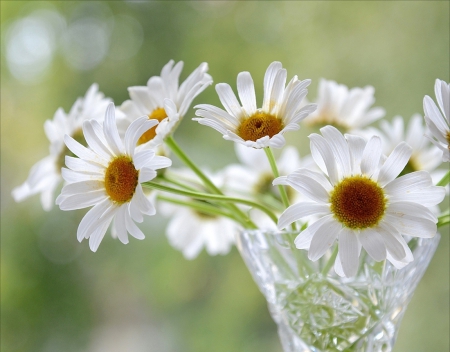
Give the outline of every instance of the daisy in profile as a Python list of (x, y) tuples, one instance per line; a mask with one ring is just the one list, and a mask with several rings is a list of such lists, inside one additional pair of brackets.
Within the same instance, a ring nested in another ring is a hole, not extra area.
[(433, 100), (429, 96), (425, 96), (423, 101), (425, 116), (425, 121), (431, 132), (430, 140), (443, 152), (442, 157), (442, 161), (446, 162), (450, 162), (450, 85), (442, 80), (437, 79), (435, 83), (435, 93), (439, 108), (438, 108)]
[(170, 60), (163, 68), (160, 76), (154, 76), (149, 79), (146, 86), (135, 86), (127, 88), (131, 99), (124, 102), (119, 108), (127, 117), (118, 121), (119, 129), (123, 129), (136, 119), (144, 115), (148, 116), (149, 119), (155, 119), (160, 122), (157, 127), (153, 127), (144, 133), (138, 140), (138, 145), (144, 145), (147, 147), (154, 147), (160, 145), (166, 137), (172, 133), (179, 122), (185, 115), (192, 102), (208, 85), (212, 84), (212, 77), (207, 73), (208, 69), (207, 63), (203, 63), (195, 69), (181, 85), (179, 85), (179, 77), (183, 67), (183, 62), (181, 61), (174, 65), (174, 61)]
[(20, 186), (13, 189), (12, 194), (13, 198), (18, 202), (22, 201), (33, 195), (40, 193), (41, 203), (44, 210), (48, 211), (52, 208), (54, 201), (54, 194), (55, 190), (62, 181), (61, 173), (61, 169), (64, 165), (64, 161), (65, 155), (70, 154), (64, 143), (64, 137), (66, 134), (85, 145), (84, 139), (81, 128), (84, 121), (91, 119), (102, 121), (104, 118), (106, 108), (111, 99), (105, 98), (103, 93), (99, 92), (97, 84), (92, 84), (83, 98), (78, 98), (67, 115), (62, 108), (59, 108), (54, 115), (53, 120), (47, 120), (44, 124), (44, 129), (47, 137), (50, 142), (49, 151), (49, 155), (37, 162), (31, 169), (27, 180)]
[(381, 138), (374, 136), (366, 143), (361, 137), (350, 135), (343, 136), (335, 127), (327, 126), (321, 129), (322, 135), (316, 134), (310, 135), (312, 157), (323, 172), (319, 173), (305, 169), (300, 169), (289, 175), (275, 179), (273, 183), (289, 185), (309, 198), (310, 202), (300, 202), (291, 206), (280, 216), (278, 226), (280, 230), (293, 222), (311, 214), (321, 215), (319, 219), (299, 234), (295, 240), (296, 247), (300, 249), (308, 249), (308, 256), (313, 262), (322, 257), (337, 239), (339, 253), (335, 262), (335, 272), (348, 277), (356, 275), (358, 269), (361, 246), (376, 261), (389, 260), (399, 269), (414, 259), (402, 235), (426, 238), (434, 237), (437, 229), (437, 219), (429, 208), (440, 203), (446, 194), (444, 188), (433, 186), (430, 175), (424, 171), (415, 172), (396, 178), (405, 167), (411, 155), (411, 148), (404, 142), (400, 143), (385, 160), (382, 156)]
[(154, 150), (135, 151), (137, 141), (143, 132), (159, 123), (155, 120), (149, 120), (146, 115), (136, 120), (130, 125), (125, 134), (124, 141), (120, 138), (115, 122), (115, 111), (114, 104), (110, 103), (106, 111), (103, 127), (95, 120), (84, 121), (82, 128), (84, 136), (89, 147), (88, 149), (66, 134), (64, 140), (67, 146), (78, 158), (66, 156), (66, 164), (68, 168), (62, 168), (62, 175), (66, 183), (56, 201), (61, 210), (74, 210), (93, 206), (82, 219), (77, 231), (77, 237), (80, 242), (85, 238), (89, 238), (89, 245), (92, 251), (96, 251), (107, 229), (114, 217), (114, 231), (122, 243), (128, 243), (128, 233), (138, 239), (143, 239), (144, 235), (134, 222), (143, 222), (142, 214), (155, 215), (155, 208), (144, 195), (141, 184), (154, 178), (158, 169), (167, 167), (171, 165), (171, 160), (165, 157), (155, 155)]
[(371, 108), (375, 101), (374, 94), (374, 89), (371, 85), (363, 88), (354, 88), (350, 89), (346, 86), (330, 80), (321, 79), (319, 83), (317, 100), (316, 98), (317, 107), (316, 111), (309, 116), (304, 122), (310, 125), (331, 125), (346, 132), (351, 132), (362, 129), (385, 115), (385, 110), (379, 107)]
[[(209, 255), (224, 255), (228, 253), (235, 242), (236, 235), (242, 228), (242, 226), (229, 218), (211, 212), (203, 211), (199, 208), (195, 208), (181, 205), (176, 203), (185, 201), (214, 209), (213, 205), (206, 202), (190, 200), (183, 197), (173, 195), (169, 198), (160, 196), (161, 202), (158, 203), (158, 208), (165, 215), (172, 218), (169, 221), (166, 232), (169, 242), (174, 248), (181, 251), (186, 259), (195, 259), (204, 248)], [(170, 169), (167, 174), (174, 179), (180, 180), (194, 188), (202, 187), (199, 183), (193, 172), (189, 169)], [(213, 174), (206, 172), (211, 180), (220, 187), (223, 185), (224, 180), (223, 173), (217, 173)]]
[(285, 144), (284, 132), (300, 129), (299, 122), (315, 110), (315, 104), (310, 104), (300, 108), (302, 101), (307, 94), (310, 80), (299, 81), (295, 75), (286, 87), (287, 72), (282, 67), (281, 62), (273, 62), (266, 71), (264, 79), (264, 98), (262, 108), (257, 108), (253, 79), (249, 72), (240, 72), (237, 78), (237, 87), (240, 103), (239, 103), (230, 86), (225, 83), (216, 84), (216, 90), (225, 110), (206, 104), (196, 105), (196, 115), (200, 117), (193, 119), (204, 125), (211, 127), (223, 134), (224, 139), (240, 143), (248, 147), (259, 148), (271, 147), (280, 148)]

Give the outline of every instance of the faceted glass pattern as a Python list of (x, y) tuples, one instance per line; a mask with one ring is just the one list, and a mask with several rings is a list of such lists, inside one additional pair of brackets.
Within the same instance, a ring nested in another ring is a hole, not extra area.
[(375, 262), (362, 250), (358, 272), (355, 277), (347, 278), (339, 277), (328, 263), (334, 247), (320, 260), (312, 263), (307, 257), (307, 251), (294, 248), (293, 243), (296, 234), (284, 232), (280, 233), (252, 230), (243, 232), (239, 236), (237, 244), (242, 256), (254, 279), (267, 300), (270, 312), (278, 327), (279, 336), (285, 352), (329, 352), (346, 351), (387, 352), (392, 351), (400, 323), (406, 308), (437, 247), (440, 237), (438, 233), (433, 239), (407, 239), (415, 259), (402, 269), (397, 269), (389, 262)]

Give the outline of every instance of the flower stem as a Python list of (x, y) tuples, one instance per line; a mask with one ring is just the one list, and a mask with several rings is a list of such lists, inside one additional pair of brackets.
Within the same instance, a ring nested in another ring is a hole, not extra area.
[(236, 220), (236, 219), (232, 214), (221, 209), (217, 207), (204, 202), (188, 201), (182, 201), (184, 200), (159, 195), (157, 200), (159, 200), (179, 205), (184, 206), (197, 210), (197, 211), (211, 215), (215, 215), (224, 216)]
[[(147, 187), (158, 190), (181, 195), (195, 199), (214, 201), (224, 202), (231, 203), (238, 203), (247, 205), (261, 210), (269, 216), (274, 223), (277, 223), (277, 217), (273, 214), (271, 210), (260, 204), (252, 201), (233, 197), (229, 197), (222, 195), (213, 194), (208, 194), (183, 190), (178, 189), (166, 186), (153, 182), (149, 181), (141, 184)], [(246, 224), (252, 228), (258, 228), (247, 218)]]
[(447, 212), (447, 213), (438, 217), (438, 221), (437, 226), (438, 228), (446, 225), (450, 224), (450, 213)]
[(448, 171), (444, 176), (437, 184), (437, 186), (445, 186), (449, 184), (450, 182), (450, 171)]
[[(270, 165), (275, 178), (279, 177), (280, 176), (276, 163), (273, 153), (270, 147), (265, 147), (264, 150), (268, 159)], [(287, 209), (290, 205), (287, 193), (285, 187), (282, 185), (278, 185), (278, 187), (281, 197), (283, 204)], [(294, 223), (293, 222), (291, 226), (293, 231), (296, 231), (296, 224)]]
[[(209, 191), (215, 194), (219, 195), (223, 195), (219, 188), (217, 188), (211, 180), (203, 173), (183, 151), (178, 145), (175, 141), (172, 136), (166, 138), (165, 142), (175, 155), (185, 164), (192, 169), (195, 174), (200, 178)], [(241, 222), (250, 224), (252, 228), (256, 228), (256, 226), (235, 204), (227, 203), (229, 208), (237, 217), (241, 219)]]
[(338, 245), (336, 244), (330, 257), (322, 270), (322, 275), (326, 276), (333, 265), (336, 259), (338, 252)]

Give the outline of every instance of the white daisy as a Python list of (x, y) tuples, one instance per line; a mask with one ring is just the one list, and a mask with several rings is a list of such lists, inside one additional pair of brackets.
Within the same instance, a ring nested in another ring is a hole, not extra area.
[(64, 134), (71, 136), (83, 144), (85, 144), (81, 129), (83, 122), (89, 119), (103, 120), (106, 108), (111, 99), (105, 98), (103, 93), (99, 92), (97, 84), (93, 84), (88, 90), (84, 97), (77, 100), (67, 115), (61, 107), (56, 111), (52, 120), (46, 120), (44, 124), (44, 128), (46, 135), (50, 142), (49, 150), (50, 154), (36, 163), (31, 169), (27, 180), (20, 186), (13, 189), (12, 194), (13, 198), (18, 202), (23, 200), (33, 195), (40, 193), (42, 207), (47, 211), (51, 209), (53, 205), (54, 195), (55, 190), (62, 180), (60, 168), (64, 166), (64, 157), (71, 152), (65, 147), (64, 140)]
[(156, 119), (161, 123), (146, 132), (139, 138), (138, 145), (145, 144), (149, 147), (159, 146), (166, 137), (172, 133), (176, 126), (185, 115), (194, 98), (202, 92), (208, 85), (212, 84), (212, 79), (210, 75), (206, 73), (208, 69), (207, 63), (203, 63), (193, 71), (183, 83), (179, 86), (179, 77), (183, 67), (183, 62), (181, 61), (174, 66), (174, 61), (172, 60), (163, 67), (161, 72), (161, 76), (154, 76), (149, 79), (146, 86), (136, 86), (128, 88), (131, 100), (127, 100), (120, 106), (120, 110), (125, 113), (126, 119), (118, 121), (120, 127), (128, 124), (143, 115), (147, 115), (149, 119)]
[(254, 85), (250, 72), (240, 72), (237, 78), (237, 88), (241, 104), (239, 103), (230, 86), (224, 83), (216, 84), (216, 90), (226, 111), (208, 104), (203, 104), (196, 106), (196, 115), (202, 117), (193, 119), (204, 125), (211, 127), (223, 134), (224, 139), (240, 143), (248, 147), (259, 148), (270, 147), (279, 148), (284, 147), (285, 141), (283, 134), (286, 132), (299, 129), (299, 122), (315, 110), (315, 104), (310, 104), (300, 108), (302, 101), (308, 91), (306, 87), (310, 84), (310, 80), (299, 81), (296, 75), (285, 87), (287, 74), (280, 62), (273, 62), (266, 71), (264, 79), (264, 99), (262, 108), (257, 109)]
[[(283, 210), (282, 202), (278, 187), (272, 185), (274, 177), (270, 164), (264, 151), (260, 149), (249, 148), (239, 143), (235, 143), (235, 150), (240, 164), (232, 164), (226, 167), (223, 171), (225, 180), (223, 188), (228, 195), (253, 199), (274, 208), (279, 208), (279, 214)], [(300, 158), (296, 148), (292, 146), (287, 146), (283, 150), (276, 162), (278, 169), (280, 175), (286, 175), (301, 167), (309, 168), (315, 165), (310, 156)], [(258, 209), (249, 209), (244, 206), (240, 207), (249, 212), (251, 220), (257, 225), (259, 229), (276, 230), (276, 224), (263, 212)], [(290, 203), (296, 203), (301, 199), (301, 195), (288, 187), (287, 193)]]
[(322, 257), (337, 239), (339, 244), (339, 250), (335, 265), (336, 272), (349, 277), (357, 274), (361, 245), (375, 261), (389, 259), (396, 267), (402, 267), (412, 260), (412, 255), (402, 235), (429, 238), (435, 236), (437, 219), (428, 208), (441, 202), (446, 194), (444, 188), (433, 186), (430, 175), (425, 171), (415, 172), (396, 178), (406, 165), (411, 155), (411, 147), (402, 141), (384, 161), (380, 162), (382, 156), (381, 139), (375, 135), (366, 143), (363, 138), (352, 135), (343, 136), (337, 129), (331, 126), (326, 126), (320, 130), (323, 136), (316, 134), (310, 135), (312, 156), (324, 173), (319, 173), (304, 169), (300, 169), (289, 175), (275, 179), (274, 184), (286, 184), (310, 198), (313, 202), (300, 202), (291, 206), (281, 215), (278, 225), (280, 229), (299, 219), (312, 214), (322, 215), (319, 219), (299, 234), (295, 241), (296, 248), (309, 249), (308, 256), (314, 261)]
[(330, 80), (321, 79), (319, 83), (317, 100), (316, 98), (317, 107), (316, 111), (309, 116), (304, 122), (308, 124), (321, 125), (332, 125), (347, 132), (361, 129), (373, 122), (381, 118), (385, 115), (385, 110), (379, 107), (370, 108), (375, 101), (374, 94), (374, 89), (371, 85), (363, 88), (353, 88), (349, 90), (347, 86), (335, 82)]
[(440, 111), (433, 100), (429, 96), (425, 96), (423, 101), (425, 116), (425, 121), (431, 132), (430, 140), (443, 152), (442, 159), (445, 163), (450, 161), (450, 85), (442, 80), (437, 79), (435, 83), (435, 94), (439, 105)]
[[(243, 228), (239, 224), (226, 217), (204, 212), (191, 208), (167, 202), (160, 202), (158, 205), (163, 214), (171, 217), (166, 232), (170, 244), (176, 249), (181, 251), (186, 259), (195, 259), (203, 248), (211, 255), (223, 255), (228, 253), (235, 242), (235, 236)], [(191, 170), (185, 169), (170, 169), (169, 177), (180, 180), (194, 187), (201, 187)], [(214, 183), (220, 187), (222, 186), (224, 178), (222, 173), (212, 174), (205, 172)], [(182, 200), (186, 198), (172, 195), (170, 198)]]
[(78, 228), (77, 237), (79, 241), (89, 237), (89, 244), (92, 251), (96, 251), (109, 225), (114, 217), (114, 230), (121, 242), (128, 243), (128, 232), (137, 239), (143, 239), (144, 235), (134, 222), (143, 222), (142, 214), (151, 215), (155, 214), (155, 208), (145, 196), (140, 183), (153, 179), (156, 175), (156, 169), (167, 167), (171, 165), (171, 160), (165, 157), (155, 155), (154, 150), (145, 150), (135, 153), (136, 143), (142, 133), (157, 124), (157, 120), (150, 120), (145, 116), (134, 121), (127, 129), (124, 140), (120, 139), (115, 122), (115, 113), (114, 104), (110, 103), (106, 111), (103, 127), (95, 120), (85, 121), (82, 126), (84, 136), (90, 149), (86, 148), (67, 134), (64, 139), (67, 146), (78, 158), (66, 156), (66, 164), (68, 168), (62, 168), (62, 176), (67, 183), (63, 188), (56, 202), (62, 210), (69, 210), (80, 209), (93, 206), (83, 218)]

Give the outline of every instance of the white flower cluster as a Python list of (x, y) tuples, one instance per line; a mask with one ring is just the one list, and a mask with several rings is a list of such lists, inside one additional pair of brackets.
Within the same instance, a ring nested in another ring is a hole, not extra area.
[[(142, 240), (145, 235), (134, 222), (143, 222), (143, 215), (154, 215), (157, 209), (171, 218), (167, 228), (168, 241), (188, 259), (195, 258), (204, 247), (210, 255), (227, 254), (240, 230), (257, 228), (282, 230), (288, 227), (299, 233), (293, 244), (300, 250), (307, 250), (310, 260), (318, 260), (334, 245), (338, 250), (334, 266), (337, 275), (356, 276), (362, 248), (376, 261), (388, 260), (399, 269), (414, 259), (407, 240), (412, 237), (429, 238), (436, 234), (439, 210), (437, 206), (446, 196), (445, 188), (436, 186), (448, 184), (449, 174), (438, 167), (450, 160), (450, 85), (436, 79), (435, 92), (439, 108), (429, 96), (424, 97), (425, 127), (421, 115), (414, 115), (408, 125), (399, 115), (390, 122), (382, 120), (379, 129), (369, 125), (386, 115), (384, 109), (371, 107), (375, 101), (373, 86), (351, 89), (332, 81), (321, 80), (315, 104), (305, 102), (310, 80), (300, 80), (295, 75), (287, 84), (287, 72), (278, 61), (270, 64), (264, 76), (264, 93), (262, 107), (258, 109), (253, 79), (249, 72), (239, 72), (237, 79), (238, 99), (229, 84), (217, 83), (216, 90), (224, 109), (208, 104), (197, 105), (194, 120), (221, 133), (224, 139), (234, 142), (239, 162), (214, 173), (196, 166), (174, 140), (173, 133), (195, 98), (213, 81), (204, 62), (179, 85), (183, 63), (170, 61), (162, 70), (160, 76), (151, 77), (145, 86), (128, 87), (130, 98), (118, 108), (93, 85), (83, 98), (78, 99), (68, 114), (58, 108), (52, 121), (45, 121), (45, 131), (50, 142), (50, 155), (34, 165), (27, 180), (12, 192), (17, 202), (40, 192), (43, 209), (50, 210), (56, 189), (62, 180), (65, 184), (55, 202), (63, 211), (92, 207), (79, 224), (77, 240), (89, 239), (90, 249), (96, 251), (108, 228), (123, 243), (128, 243), (128, 234)], [(287, 146), (284, 133), (299, 129), (302, 123), (321, 127), (320, 132), (309, 135), (311, 155), (300, 158), (295, 147)], [(169, 148), (188, 168), (173, 170), (171, 160), (165, 156)], [(271, 148), (285, 148), (276, 161)], [(150, 193), (144, 192), (143, 187), (151, 189)]]

